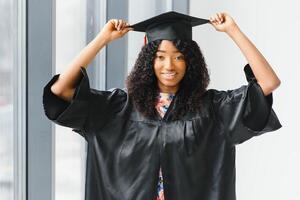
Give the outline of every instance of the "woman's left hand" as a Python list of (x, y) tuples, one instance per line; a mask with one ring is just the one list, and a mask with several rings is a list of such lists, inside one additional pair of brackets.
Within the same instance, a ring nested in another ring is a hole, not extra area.
[(210, 22), (214, 27), (217, 31), (223, 32), (227, 32), (227, 33), (231, 30), (237, 27), (237, 25), (233, 19), (230, 15), (224, 12), (220, 12), (213, 15), (209, 18)]

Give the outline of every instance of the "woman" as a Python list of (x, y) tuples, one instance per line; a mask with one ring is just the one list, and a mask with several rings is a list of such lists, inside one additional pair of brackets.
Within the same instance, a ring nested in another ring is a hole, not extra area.
[[(73, 61), (64, 73), (54, 76), (44, 89), (43, 101), (46, 115), (51, 120), (60, 125), (71, 127), (85, 138), (88, 144), (86, 183), (86, 200), (132, 199), (136, 200), (175, 199), (235, 200), (235, 145), (261, 134), (279, 129), (281, 125), (272, 107), (272, 92), (280, 85), (280, 81), (266, 60), (242, 32), (232, 18), (226, 13), (217, 13), (208, 20), (198, 19), (200, 25), (208, 22), (218, 31), (227, 33), (239, 47), (249, 63), (244, 68), (248, 84), (233, 90), (221, 91), (213, 89), (206, 90), (209, 83), (209, 77), (203, 56), (196, 42), (191, 39), (191, 29), (196, 23), (190, 23), (191, 17), (174, 12), (170, 12), (155, 17), (135, 26), (131, 26), (123, 20), (110, 20), (93, 41), (89, 43)], [(125, 91), (118, 88), (106, 91), (91, 90), (85, 69), (98, 52), (110, 42), (123, 36), (130, 30), (146, 30), (148, 41), (139, 54), (133, 70), (127, 78)]]

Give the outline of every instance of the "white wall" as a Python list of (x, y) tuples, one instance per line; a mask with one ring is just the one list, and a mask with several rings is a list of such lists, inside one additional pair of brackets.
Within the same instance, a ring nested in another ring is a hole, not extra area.
[[(200, 17), (207, 18), (217, 12), (222, 11), (227, 11), (236, 21), (241, 29), (257, 47), (269, 62), (281, 80), (281, 84), (279, 88), (273, 92), (274, 103), (273, 108), (277, 114), (283, 126), (280, 130), (262, 135), (237, 146), (237, 195), (238, 199), (247, 200), (276, 200), (299, 199), (300, 195), (299, 185), (300, 175), (300, 147), (299, 143), (300, 139), (299, 126), (297, 126), (299, 118), (299, 101), (300, 95), (298, 92), (300, 67), (297, 61), (299, 57), (300, 34), (299, 21), (300, 17), (299, 6), (299, 2), (290, 0), (282, 1), (260, 1), (256, 0), (248, 1), (243, 0), (237, 1), (214, 1), (190, 0), (190, 14)], [(201, 27), (195, 27), (193, 32), (194, 36), (194, 40), (198, 42), (205, 56), (211, 75), (211, 83), (209, 88), (224, 89), (233, 89), (247, 83), (243, 73), (243, 67), (247, 63), (244, 57), (236, 45), (225, 33), (218, 32), (210, 25), (208, 24)]]

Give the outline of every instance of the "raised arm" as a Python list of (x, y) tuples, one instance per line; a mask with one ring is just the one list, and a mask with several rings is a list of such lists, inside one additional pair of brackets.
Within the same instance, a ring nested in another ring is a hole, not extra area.
[(129, 24), (122, 20), (113, 19), (109, 20), (103, 28), (95, 38), (72, 60), (68, 67), (64, 72), (60, 74), (59, 79), (52, 85), (51, 90), (54, 94), (67, 101), (71, 101), (74, 94), (77, 83), (80, 76), (80, 68), (83, 67), (87, 68), (88, 65), (102, 48), (110, 42), (125, 35), (129, 31), (133, 29), (128, 27)]
[(256, 78), (258, 83), (262, 89), (265, 95), (266, 96), (276, 89), (281, 83), (279, 79), (268, 62), (255, 46), (239, 28), (232, 18), (227, 13), (221, 12), (223, 13), (218, 13), (210, 17), (210, 21), (217, 31), (224, 32), (228, 34), (237, 45), (247, 60)]

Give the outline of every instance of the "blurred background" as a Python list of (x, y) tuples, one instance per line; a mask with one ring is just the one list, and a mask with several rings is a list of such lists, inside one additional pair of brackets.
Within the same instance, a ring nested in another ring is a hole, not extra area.
[[(122, 18), (132, 24), (161, 13), (172, 10), (203, 18), (208, 18), (217, 12), (226, 11), (232, 16), (243, 31), (267, 59), (281, 80), (281, 85), (273, 94), (273, 107), (283, 126), (280, 130), (257, 137), (237, 146), (236, 167), (237, 172), (236, 185), (238, 199), (249, 200), (271, 200), (297, 199), (300, 195), (298, 180), (300, 180), (299, 138), (298, 115), (300, 110), (298, 104), (300, 96), (298, 92), (300, 70), (298, 64), (300, 36), (298, 4), (296, 1), (251, 1), (155, 0), (83, 0), (45, 1), (0, 0), (0, 127), (0, 200), (80, 200), (84, 199), (86, 143), (82, 137), (70, 129), (52, 124), (44, 115), (42, 105), (42, 89), (52, 76), (65, 70), (68, 64), (96, 35), (110, 18)], [(193, 28), (193, 38), (199, 44), (208, 65), (211, 81), (209, 88), (224, 90), (237, 88), (246, 83), (243, 68), (247, 62), (238, 48), (226, 34), (215, 31), (211, 25), (207, 24)], [(131, 69), (143, 44), (144, 33), (131, 32), (124, 37), (111, 43), (101, 51), (90, 65), (88, 71), (92, 87), (103, 90), (115, 87), (123, 88), (125, 78)]]

